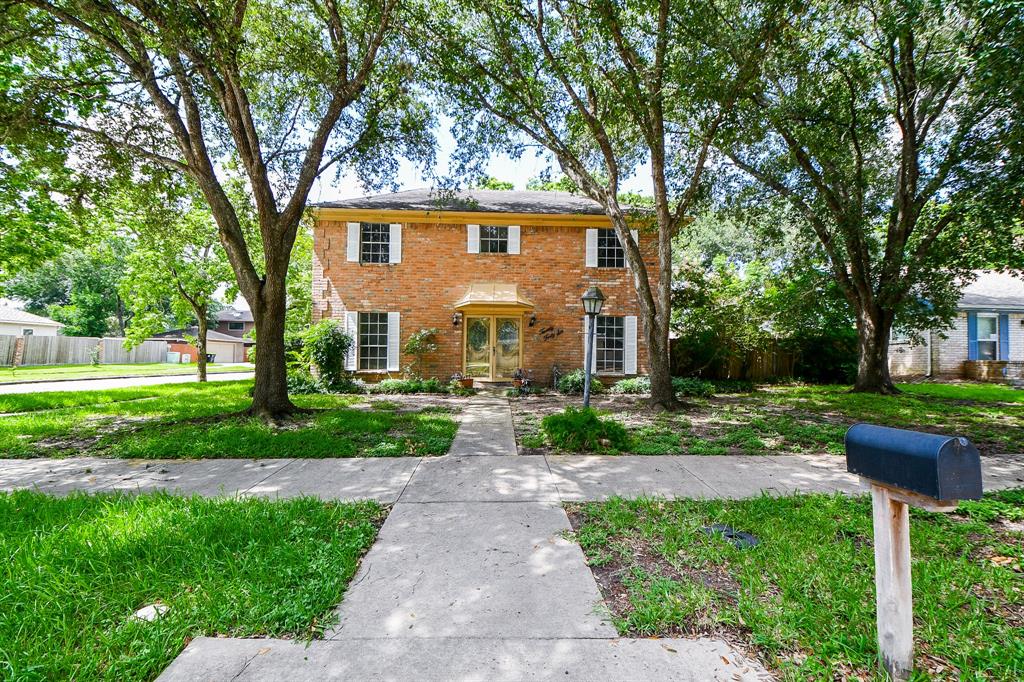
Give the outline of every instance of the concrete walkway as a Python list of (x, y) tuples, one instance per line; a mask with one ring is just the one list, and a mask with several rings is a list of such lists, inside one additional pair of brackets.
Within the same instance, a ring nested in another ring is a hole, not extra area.
[[(845, 472), (844, 458), (824, 456), (735, 457), (667, 456), (518, 456), (508, 404), (502, 399), (478, 399), (465, 408), (454, 444), (446, 457), (301, 460), (128, 461), (78, 458), (66, 460), (0, 460), (0, 489), (34, 487), (50, 493), (169, 490), (185, 494), (283, 496), (309, 494), (328, 499), (376, 499), (394, 506), (338, 609), (338, 623), (325, 639), (303, 644), (283, 640), (197, 638), (159, 678), (163, 680), (304, 679), (537, 679), (752, 680), (772, 677), (762, 667), (722, 641), (707, 639), (626, 640), (617, 637), (580, 547), (566, 537), (570, 527), (562, 502), (604, 499), (613, 495), (717, 498), (819, 491), (860, 492), (859, 481)], [(985, 485), (989, 489), (1024, 485), (1024, 459), (1017, 457), (984, 459)]]
[[(165, 384), (188, 383), (198, 381), (194, 374), (178, 375), (115, 377), (52, 381), (24, 382), (20, 383), (14, 382), (0, 383), (0, 394), (21, 394), (25, 393), (100, 390)], [(208, 381), (223, 381), (247, 379), (254, 377), (253, 371), (240, 371), (236, 372), (212, 372), (208, 374)]]

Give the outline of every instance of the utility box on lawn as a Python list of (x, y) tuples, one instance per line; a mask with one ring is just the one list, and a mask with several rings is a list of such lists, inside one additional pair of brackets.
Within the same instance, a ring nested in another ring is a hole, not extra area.
[(965, 438), (932, 434), (861, 423), (853, 426), (847, 432), (845, 438), (848, 471), (875, 482), (910, 491), (938, 500), (980, 499), (982, 491), (980, 457), (977, 448)]
[(979, 451), (965, 438), (923, 433), (862, 423), (854, 425), (846, 432), (845, 443), (848, 471), (860, 475), (871, 491), (873, 517), (877, 629), (880, 664), (892, 680), (908, 680), (913, 670), (913, 625), (911, 567), (908, 504), (933, 512), (954, 512), (960, 499), (978, 499), (983, 495)]

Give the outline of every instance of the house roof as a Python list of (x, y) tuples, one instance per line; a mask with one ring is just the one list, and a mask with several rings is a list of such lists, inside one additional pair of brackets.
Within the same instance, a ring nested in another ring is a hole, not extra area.
[(314, 204), (316, 208), (395, 211), (507, 213), (544, 215), (565, 214), (605, 216), (604, 210), (599, 203), (587, 197), (564, 192), (529, 191), (417, 189), (333, 202)]
[(218, 311), (217, 320), (220, 322), (253, 322), (254, 320), (251, 310), (245, 309), (239, 309), (232, 306), (227, 306)]
[(1024, 275), (990, 271), (980, 271), (975, 280), (964, 287), (958, 307), (963, 310), (1024, 311)]
[[(186, 329), (176, 329), (158, 333), (150, 337), (151, 339), (158, 340), (186, 342), (185, 335), (195, 336), (199, 333), (197, 327), (190, 327)], [(207, 335), (207, 341), (238, 343), (242, 343), (246, 345), (254, 345), (253, 340), (226, 334), (212, 330), (208, 330)]]
[(33, 314), (10, 306), (0, 305), (0, 323), (28, 324), (44, 326), (60, 327), (64, 327), (65, 325), (48, 318)]

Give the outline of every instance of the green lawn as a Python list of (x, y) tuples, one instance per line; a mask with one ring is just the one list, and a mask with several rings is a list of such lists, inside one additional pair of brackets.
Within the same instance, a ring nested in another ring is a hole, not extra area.
[[(332, 608), (339, 603), (363, 553), (370, 547), (386, 511), (374, 502), (347, 504), (321, 502), (310, 498), (283, 501), (182, 498), (165, 495), (75, 496), (60, 499), (23, 491), (0, 496), (0, 679), (152, 680), (196, 636), (314, 638), (333, 622)], [(154, 622), (133, 620), (135, 610), (157, 602), (170, 609)]]
[(79, 455), (150, 458), (285, 457), (321, 457), (445, 455), (458, 427), (452, 416), (442, 409), (399, 410), (397, 405), (381, 403), (357, 407), (364, 397), (313, 395), (292, 397), (298, 405), (314, 411), (278, 426), (238, 414), (249, 405), (251, 380), (200, 384), (178, 384), (99, 391), (63, 392), (0, 396), (0, 412), (15, 413), (0, 419), (0, 457), (66, 456)]
[[(959, 383), (955, 384), (903, 384), (899, 396), (850, 393), (848, 386), (764, 385), (749, 393), (722, 394), (709, 398), (689, 398), (676, 413), (654, 412), (633, 396), (598, 396), (592, 404), (605, 416), (626, 424), (631, 437), (625, 453), (650, 455), (669, 454), (728, 455), (843, 453), (843, 437), (850, 424), (864, 421), (902, 428), (966, 436), (978, 446), (982, 454), (1024, 453), (1024, 392), (1004, 385)], [(548, 444), (539, 428), (541, 416), (567, 403), (578, 404), (578, 399), (558, 398), (560, 405), (545, 404), (552, 399), (541, 396), (512, 401), (519, 441), (526, 447), (547, 448)]]
[[(611, 500), (607, 502), (568, 506), (576, 534), (613, 613), (614, 623), (623, 636), (721, 635), (758, 655), (787, 679), (870, 679), (875, 669), (874, 575), (870, 502), (868, 497), (802, 495), (737, 501)], [(980, 502), (965, 503), (955, 516), (911, 512), (915, 621), (915, 643), (920, 679), (1020, 679), (1024, 673), (1024, 490), (1000, 492)], [(720, 536), (708, 536), (700, 528), (721, 523), (757, 536), (760, 545), (738, 550)]]
[[(79, 379), (110, 378), (139, 375), (153, 376), (196, 374), (196, 364), (141, 363), (138, 364), (80, 365), (59, 365), (29, 366), (13, 368), (9, 367), (0, 367), (0, 383)], [(219, 363), (212, 363), (207, 366), (208, 373), (217, 373), (247, 371), (247, 368), (238, 366), (225, 366)]]

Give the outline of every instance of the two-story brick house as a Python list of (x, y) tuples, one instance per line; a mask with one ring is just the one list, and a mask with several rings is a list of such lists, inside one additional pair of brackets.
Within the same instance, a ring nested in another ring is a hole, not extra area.
[[(444, 196), (426, 189), (319, 204), (314, 235), (313, 296), (314, 319), (340, 319), (357, 341), (346, 366), (371, 381), (400, 373), (412, 360), (401, 353), (409, 335), (421, 329), (436, 328), (439, 351), (430, 358), (426, 374), (446, 379), (456, 372), (483, 381), (507, 381), (521, 367), (538, 382), (549, 383), (554, 365), (564, 372), (583, 366), (585, 321), (580, 296), (590, 285), (598, 285), (607, 297), (596, 327), (594, 370), (606, 380), (647, 373), (647, 355), (631, 273), (610, 221), (596, 202), (569, 193), (472, 190)], [(653, 285), (658, 276), (654, 239), (634, 231)]]

